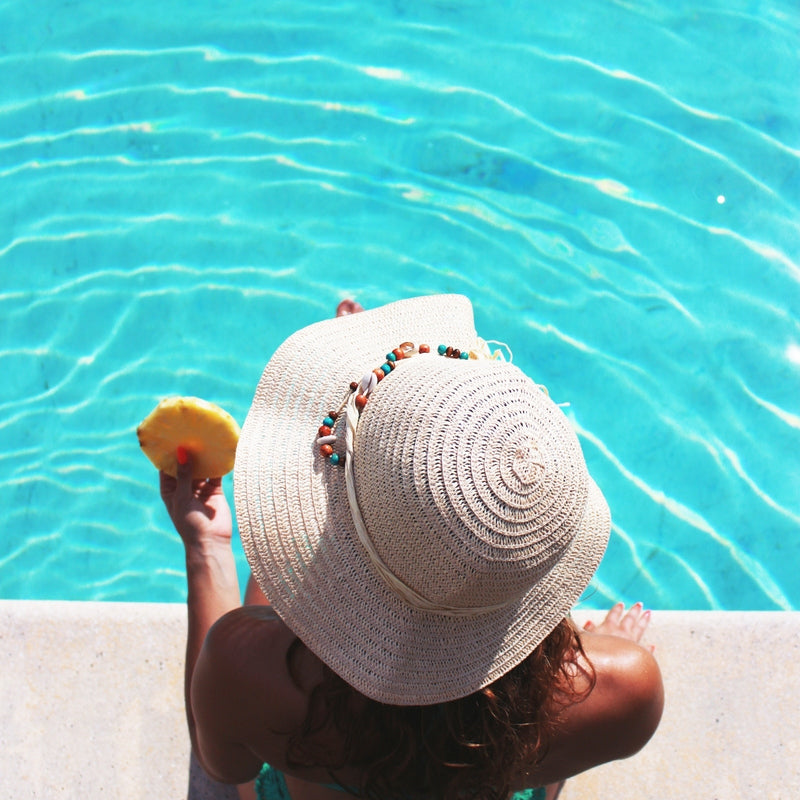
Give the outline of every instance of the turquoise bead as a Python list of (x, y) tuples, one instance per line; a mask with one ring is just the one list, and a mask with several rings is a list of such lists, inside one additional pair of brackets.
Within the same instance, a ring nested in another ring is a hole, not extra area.
[(390, 352), (386, 354), (386, 357), (387, 361), (394, 362), (396, 361), (396, 357), (395, 354)]
[(340, 454), (334, 453), (329, 457), (330, 463), (335, 464), (333, 465), (338, 464), (340, 459), (339, 455)]
[(388, 362), (381, 365), (380, 369), (386, 374), (388, 374), (392, 371), (392, 367), (390, 366)]
[(445, 355), (447, 349), (447, 345), (440, 344), (438, 347), (438, 354), (441, 355)]
[(465, 351), (462, 351), (460, 354), (460, 359), (464, 360), (469, 358), (469, 353)]
[(333, 427), (334, 423), (334, 420), (330, 417), (328, 416), (323, 419), (323, 424), (329, 427)]

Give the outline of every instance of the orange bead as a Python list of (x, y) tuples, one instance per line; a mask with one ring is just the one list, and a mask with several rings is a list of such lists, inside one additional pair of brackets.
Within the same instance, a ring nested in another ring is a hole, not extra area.
[(392, 352), (394, 356), (395, 356), (397, 360), (403, 359), (405, 356), (404, 352), (399, 348), (395, 348)]
[(355, 402), (358, 409), (363, 410), (368, 400), (367, 396), (363, 395), (357, 395)]
[(321, 446), (320, 451), (323, 456), (328, 457), (333, 454), (333, 448), (330, 444), (326, 444)]
[(326, 425), (322, 425), (318, 431), (320, 437), (324, 436), (331, 435), (332, 431), (330, 427)]
[(378, 381), (379, 382), (385, 377), (385, 373), (381, 369), (377, 368), (373, 370), (373, 374), (375, 374)]
[(421, 344), (419, 347), (419, 353), (429, 353), (430, 349), (429, 345), (425, 344)]

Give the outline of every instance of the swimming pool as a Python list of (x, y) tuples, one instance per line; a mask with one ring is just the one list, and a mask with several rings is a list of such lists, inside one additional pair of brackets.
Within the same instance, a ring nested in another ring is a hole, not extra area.
[(97, 2), (39, 2), (35, 17), (22, 0), (0, 1), (0, 173), (4, 190), (0, 202), (0, 482), (6, 506), (0, 548), (0, 597), (180, 601), (184, 595), (182, 550), (158, 501), (155, 472), (138, 450), (134, 428), (161, 396), (195, 394), (223, 405), (242, 423), (263, 365), (277, 344), (296, 328), (328, 316), (345, 295), (371, 306), (416, 293), (463, 292), (473, 297), (480, 334), (512, 344), (514, 360), (568, 406), (593, 473), (609, 499), (616, 525), (588, 603), (641, 599), (655, 608), (800, 609), (800, 269), (798, 265), (798, 48), (800, 13), (792, 2), (577, 2), (558, 5), (472, 1), (238, 4), (235, 16), (206, 1), (185, 14), (177, 2), (140, 2), (122, 10)]

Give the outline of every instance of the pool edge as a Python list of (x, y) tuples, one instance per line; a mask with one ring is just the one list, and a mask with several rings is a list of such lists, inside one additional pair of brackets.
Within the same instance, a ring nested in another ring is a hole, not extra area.
[[(0, 656), (4, 662), (0, 684), (0, 772), (4, 798), (104, 795), (126, 798), (187, 796), (189, 764), (183, 705), (183, 658), (186, 612), (183, 604), (0, 600)], [(712, 797), (723, 800), (755, 795), (776, 798), (789, 797), (800, 785), (800, 725), (791, 688), (800, 685), (800, 612), (654, 611), (650, 634), (664, 677), (667, 701), (661, 726), (647, 748), (629, 760), (609, 764), (568, 781), (562, 800), (610, 796), (624, 800), (676, 796)], [(596, 612), (575, 613), (578, 623)]]

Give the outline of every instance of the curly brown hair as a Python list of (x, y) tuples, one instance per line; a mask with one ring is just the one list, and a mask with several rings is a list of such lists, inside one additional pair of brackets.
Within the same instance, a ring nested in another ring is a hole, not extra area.
[[(511, 792), (511, 779), (535, 767), (546, 756), (554, 728), (563, 709), (587, 695), (594, 684), (594, 671), (585, 654), (572, 621), (565, 618), (523, 662), (488, 686), (464, 698), (429, 706), (392, 706), (373, 701), (358, 693), (326, 666), (323, 681), (313, 689), (304, 726), (288, 741), (287, 762), (291, 765), (325, 767), (335, 783), (341, 780), (335, 776), (345, 767), (362, 775), (357, 793), (368, 800), (406, 800), (431, 796), (445, 800), (503, 800)], [(335, 730), (338, 752), (330, 753), (330, 738), (318, 734)], [(578, 674), (588, 678), (588, 688), (578, 689)]]

